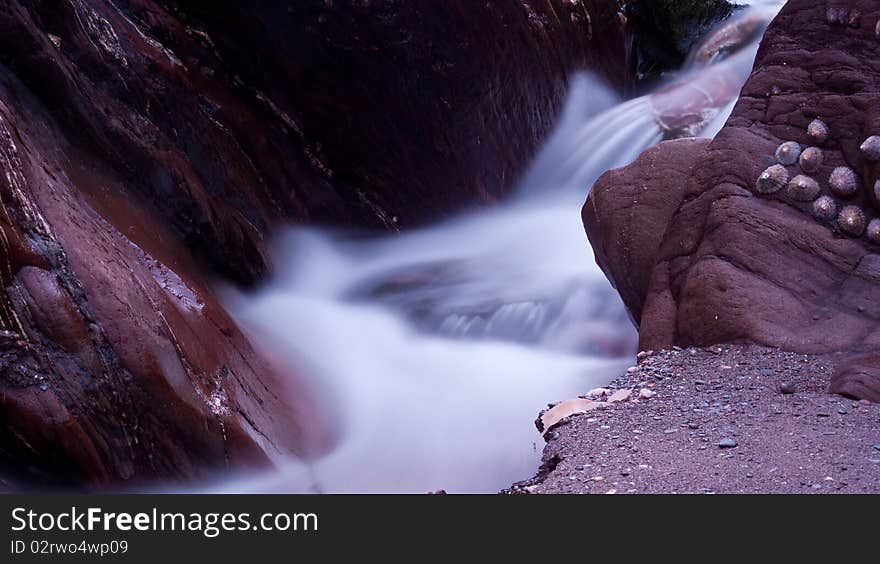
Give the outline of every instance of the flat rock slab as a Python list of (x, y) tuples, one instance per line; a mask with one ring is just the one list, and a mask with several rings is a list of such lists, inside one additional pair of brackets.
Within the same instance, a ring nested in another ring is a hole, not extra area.
[[(542, 468), (534, 478), (511, 487), (511, 493), (880, 493), (880, 405), (827, 394), (827, 383), (835, 358), (798, 354), (757, 346), (725, 346), (707, 348), (664, 351), (645, 359), (637, 370), (619, 377), (610, 387), (635, 389), (632, 400), (570, 418), (556, 426), (546, 435), (549, 441), (544, 451)], [(647, 388), (656, 393), (649, 399), (638, 399), (638, 390)], [(779, 389), (783, 383), (794, 387), (794, 393), (784, 394)]]

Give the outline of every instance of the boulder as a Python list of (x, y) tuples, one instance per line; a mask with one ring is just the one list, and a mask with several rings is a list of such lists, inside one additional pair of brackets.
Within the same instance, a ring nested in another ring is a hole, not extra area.
[[(584, 223), (598, 262), (620, 292), (639, 329), (641, 350), (732, 342), (753, 342), (803, 353), (838, 355), (841, 364), (830, 385), (834, 392), (880, 401), (880, 363), (872, 354), (880, 343), (880, 241), (865, 227), (880, 214), (875, 184), (880, 176), (880, 165), (859, 151), (864, 139), (880, 133), (880, 68), (877, 64), (879, 6), (867, 0), (818, 3), (807, 0), (790, 0), (766, 32), (751, 75), (728, 122), (712, 142), (669, 142), (649, 151), (629, 167), (607, 173), (595, 184), (583, 210)], [(819, 169), (796, 163), (782, 168), (787, 179), (801, 174), (819, 184), (816, 192), (781, 182), (776, 190), (757, 185), (759, 176), (777, 162), (776, 148), (791, 140), (806, 148), (817, 144), (823, 156)], [(825, 141), (807, 133), (816, 119), (825, 124), (829, 133)], [(833, 202), (834, 214), (814, 209), (820, 195), (823, 203)], [(837, 167), (848, 167), (855, 173), (841, 182)]]

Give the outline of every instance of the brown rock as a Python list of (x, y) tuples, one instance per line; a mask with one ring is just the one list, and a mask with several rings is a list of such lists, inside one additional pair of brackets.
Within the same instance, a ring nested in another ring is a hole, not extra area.
[[(828, 126), (829, 136), (823, 146), (824, 162), (818, 174), (823, 194), (830, 194), (825, 180), (835, 167), (848, 166), (861, 176), (863, 186), (873, 186), (880, 170), (859, 153), (860, 142), (880, 128), (880, 69), (875, 64), (877, 46), (872, 28), (828, 25), (824, 6), (805, 0), (791, 0), (766, 32), (752, 74), (727, 125), (711, 143), (661, 144), (624, 170), (611, 171), (597, 181), (584, 207), (584, 222), (599, 264), (621, 293), (640, 330), (640, 349), (746, 341), (807, 353), (841, 352), (854, 356), (851, 363), (842, 365), (833, 379), (832, 390), (858, 397), (880, 398), (880, 373), (876, 357), (863, 356), (880, 344), (880, 250), (865, 237), (846, 237), (833, 222), (815, 220), (810, 214), (811, 203), (794, 201), (783, 191), (761, 196), (753, 188), (759, 173), (774, 162), (773, 153), (782, 142), (791, 140), (807, 146), (807, 126), (819, 116)], [(847, 204), (860, 207), (868, 222), (880, 212), (874, 193), (862, 187)], [(846, 2), (871, 22), (880, 17), (880, 11), (871, 1)], [(650, 202), (633, 195), (654, 193)]]

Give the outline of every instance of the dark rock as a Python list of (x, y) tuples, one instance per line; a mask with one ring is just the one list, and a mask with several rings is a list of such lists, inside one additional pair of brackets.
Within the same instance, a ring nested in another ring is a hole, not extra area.
[(394, 230), (437, 218), (465, 206), (489, 204), (504, 196), (552, 124), (573, 71), (590, 67), (619, 87), (626, 79), (624, 33), (615, 0), (483, 3), (458, 0), (443, 3), (367, 2), (166, 3), (150, 0), (12, 1), (0, 4), (0, 183), (3, 273), (0, 300), (0, 472), (34, 484), (102, 486), (127, 481), (192, 479), (223, 468), (265, 465), (276, 455), (311, 456), (332, 445), (334, 434), (288, 367), (263, 353), (259, 336), (245, 336), (219, 305), (207, 279), (219, 275), (238, 284), (254, 283), (267, 269), (266, 242), (276, 223), (291, 221)]
[(786, 395), (790, 394), (794, 394), (797, 390), (793, 383), (789, 382), (782, 382), (779, 387), (779, 392)]
[(633, 0), (626, 3), (625, 12), (633, 38), (633, 48), (632, 65), (637, 77), (643, 80), (656, 79), (664, 73), (679, 68), (700, 39), (713, 27), (732, 13), (734, 6), (725, 0)]
[(725, 449), (737, 447), (738, 445), (737, 440), (730, 438), (725, 438), (718, 442), (719, 448)]
[[(877, 133), (880, 114), (880, 70), (874, 64), (877, 44), (873, 28), (827, 25), (824, 4), (803, 0), (790, 0), (766, 32), (751, 75), (726, 126), (713, 141), (667, 142), (646, 152), (629, 167), (608, 172), (597, 181), (583, 209), (584, 224), (599, 264), (618, 290), (640, 329), (640, 350), (734, 342), (753, 342), (801, 353), (845, 353), (830, 384), (832, 392), (880, 401), (880, 357), (872, 353), (880, 343), (880, 248), (866, 238), (842, 232), (835, 223), (813, 219), (809, 203), (791, 200), (784, 190), (768, 195), (756, 194), (753, 184), (778, 146), (786, 140), (807, 145), (807, 125), (820, 116), (829, 129), (820, 176), (826, 180), (834, 168), (847, 165), (862, 177), (861, 187), (847, 205), (859, 206), (868, 221), (880, 215), (880, 202), (872, 189), (880, 171), (858, 151), (865, 137)], [(867, 0), (848, 2), (848, 13), (876, 14), (876, 6)], [(812, 319), (815, 311), (824, 312), (820, 319)]]

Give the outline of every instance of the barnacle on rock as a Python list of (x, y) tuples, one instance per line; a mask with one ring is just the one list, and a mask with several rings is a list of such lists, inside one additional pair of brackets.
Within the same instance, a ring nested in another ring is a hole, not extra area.
[(838, 227), (842, 232), (853, 237), (859, 237), (864, 233), (866, 226), (866, 219), (862, 210), (856, 206), (851, 205), (843, 208), (840, 212), (837, 219)]
[(814, 201), (812, 208), (813, 216), (821, 220), (829, 221), (835, 218), (837, 214), (837, 205), (834, 199), (829, 196), (822, 196)]
[(851, 198), (855, 196), (858, 191), (860, 183), (859, 178), (853, 170), (849, 167), (841, 166), (834, 169), (829, 178), (829, 184), (833, 193), (842, 198)]
[(828, 24), (833, 25), (841, 25), (847, 21), (848, 15), (845, 9), (841, 8), (833, 7), (829, 7), (826, 11), (826, 20)]
[(817, 145), (821, 145), (827, 140), (829, 133), (828, 127), (822, 120), (817, 118), (812, 121), (808, 126), (807, 131), (807, 136), (811, 142)]
[(876, 161), (880, 160), (880, 136), (870, 136), (861, 144), (860, 149), (861, 152), (865, 158), (871, 161)]
[(880, 219), (874, 219), (869, 222), (867, 229), (866, 235), (870, 241), (876, 244), (880, 244)]
[(789, 197), (797, 201), (812, 201), (816, 199), (820, 192), (820, 188), (817, 182), (813, 179), (807, 176), (799, 175), (792, 179), (788, 185), (787, 192)]
[(799, 163), (801, 168), (804, 172), (811, 173), (816, 172), (821, 166), (823, 162), (823, 154), (821, 150), (815, 147), (809, 147), (802, 152), (799, 158)]
[(778, 147), (775, 153), (775, 157), (780, 164), (788, 166), (796, 163), (801, 154), (801, 146), (795, 142), (785, 142)]
[(755, 188), (758, 193), (763, 194), (771, 194), (776, 192), (782, 188), (789, 180), (789, 175), (786, 169), (781, 165), (777, 164), (769, 167), (763, 171), (756, 181)]

